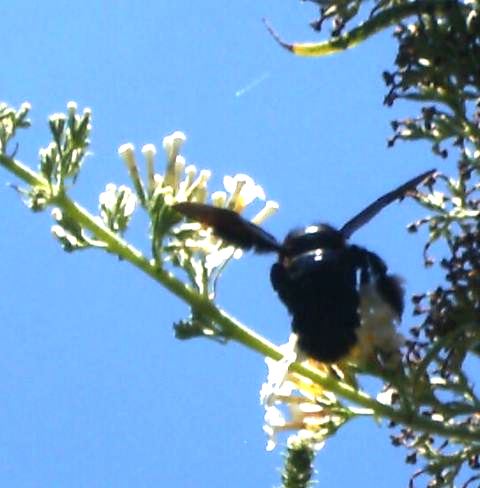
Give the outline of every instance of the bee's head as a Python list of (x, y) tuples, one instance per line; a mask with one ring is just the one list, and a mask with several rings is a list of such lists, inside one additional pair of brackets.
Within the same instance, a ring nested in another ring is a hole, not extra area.
[(289, 232), (284, 241), (282, 246), (283, 254), (288, 257), (293, 257), (316, 249), (335, 250), (342, 249), (346, 244), (345, 238), (341, 232), (328, 224), (319, 224), (317, 225), (311, 225), (301, 229), (297, 229)]

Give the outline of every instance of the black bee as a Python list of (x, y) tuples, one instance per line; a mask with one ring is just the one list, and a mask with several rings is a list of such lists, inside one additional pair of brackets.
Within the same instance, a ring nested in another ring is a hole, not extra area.
[(348, 354), (358, 340), (357, 331), (362, 319), (359, 311), (363, 294), (374, 290), (383, 303), (389, 306), (394, 316), (400, 319), (404, 308), (403, 291), (397, 278), (388, 274), (385, 262), (376, 254), (364, 248), (346, 242), (354, 232), (369, 221), (382, 209), (394, 201), (402, 198), (433, 174), (435, 170), (431, 170), (416, 177), (376, 200), (338, 230), (327, 224), (312, 225), (289, 233), (282, 243), (264, 230), (233, 211), (204, 204), (187, 202), (176, 204), (174, 208), (188, 218), (211, 226), (218, 237), (239, 248), (247, 250), (252, 249), (258, 253), (276, 252), (279, 259), (272, 266), (270, 276), (273, 287), (292, 316), (292, 330), (298, 335), (298, 346), (306, 355), (323, 362), (335, 362)]

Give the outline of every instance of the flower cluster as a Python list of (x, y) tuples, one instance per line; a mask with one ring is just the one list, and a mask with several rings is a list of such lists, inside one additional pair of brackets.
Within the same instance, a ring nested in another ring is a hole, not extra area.
[(7, 145), (10, 140), (15, 136), (17, 129), (22, 128), (26, 128), (30, 126), (30, 122), (28, 119), (28, 114), (31, 108), (30, 103), (25, 102), (16, 110), (8, 106), (6, 103), (0, 102), (0, 154), (6, 153)]
[(47, 147), (43, 148), (39, 151), (40, 167), (40, 171), (52, 187), (56, 187), (60, 190), (63, 190), (67, 180), (71, 180), (74, 184), (85, 158), (88, 154), (89, 138), (91, 127), (91, 109), (85, 108), (82, 113), (78, 113), (78, 108), (76, 102), (69, 102), (67, 105), (67, 114), (61, 113), (56, 113), (50, 116), (48, 121), (53, 140)]
[(100, 215), (105, 225), (115, 232), (123, 232), (127, 227), (136, 206), (137, 198), (130, 188), (124, 185), (118, 186), (112, 183), (106, 185), (105, 191), (99, 195), (99, 201)]
[[(306, 444), (316, 451), (320, 450), (323, 446), (326, 438), (335, 433), (337, 429), (354, 414), (344, 407), (333, 393), (324, 389), (310, 380), (296, 373), (288, 372), (291, 364), (302, 357), (297, 348), (297, 334), (291, 334), (289, 342), (281, 347), (284, 356), (279, 362), (269, 358), (265, 359), (268, 369), (267, 381), (262, 386), (260, 393), (260, 401), (265, 409), (265, 421), (264, 430), (268, 437), (267, 450), (273, 450), (277, 443), (277, 435), (281, 432), (295, 431), (289, 436), (287, 443), (290, 446), (301, 444)], [(327, 367), (317, 363), (316, 366), (327, 371)]]
[[(134, 193), (126, 191), (125, 187), (107, 187), (107, 191), (102, 194), (100, 209), (103, 220), (114, 230), (124, 230), (133, 210), (135, 195), (138, 204), (146, 210), (149, 216), (152, 247), (152, 264), (163, 268), (169, 264), (185, 272), (190, 284), (195, 291), (209, 299), (214, 299), (217, 280), (230, 258), (239, 258), (242, 252), (215, 236), (211, 229), (196, 222), (185, 221), (172, 207), (182, 202), (209, 203), (214, 206), (229, 209), (241, 214), (250, 205), (259, 200), (264, 202), (262, 207), (250, 220), (257, 225), (278, 210), (277, 202), (266, 200), (264, 190), (247, 175), (225, 176), (223, 180), (224, 190), (209, 192), (211, 170), (199, 169), (194, 164), (189, 164), (180, 152), (187, 138), (183, 132), (175, 131), (163, 139), (163, 147), (166, 157), (165, 171), (159, 174), (155, 169), (156, 147), (152, 144), (147, 144), (141, 149), (146, 163), (146, 181), (143, 180), (136, 160), (134, 146), (126, 143), (119, 148), (119, 154), (125, 162), (134, 188)], [(218, 327), (193, 309), (190, 318), (175, 325), (178, 338), (187, 338), (199, 335), (220, 338), (222, 334)]]
[[(142, 181), (135, 157), (133, 144), (124, 144), (119, 149), (119, 153), (126, 163), (138, 199), (150, 214), (154, 257), (158, 263), (168, 261), (185, 270), (193, 286), (201, 293), (213, 297), (212, 279), (215, 271), (223, 267), (230, 258), (241, 254), (218, 238), (214, 236), (212, 230), (194, 222), (181, 222), (179, 217), (171, 208), (173, 204), (187, 201), (203, 203), (210, 201), (214, 206), (228, 208), (240, 213), (255, 200), (265, 200), (264, 190), (247, 175), (241, 174), (224, 177), (224, 190), (210, 193), (208, 187), (211, 171), (204, 169), (199, 170), (192, 164), (187, 165), (185, 157), (179, 153), (186, 139), (186, 135), (178, 130), (162, 139), (167, 161), (164, 174), (156, 173), (155, 168), (156, 147), (150, 143), (141, 148), (146, 161), (147, 183)], [(266, 201), (262, 209), (251, 220), (258, 224), (272, 214), (279, 207), (274, 201)]]

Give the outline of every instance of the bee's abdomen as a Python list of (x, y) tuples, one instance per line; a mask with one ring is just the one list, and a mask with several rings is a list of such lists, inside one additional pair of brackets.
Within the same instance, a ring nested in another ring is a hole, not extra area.
[(298, 336), (298, 345), (307, 355), (324, 362), (334, 362), (346, 355), (357, 341), (355, 330), (360, 324), (358, 312), (359, 304), (359, 298), (356, 286), (355, 269), (345, 261), (344, 257), (339, 252), (338, 255), (330, 255), (326, 260), (309, 261), (301, 262), (301, 258), (290, 266), (286, 268), (282, 263), (277, 263), (272, 267), (271, 276), (272, 283), (280, 298), (284, 302), (292, 316), (292, 329)]
[(308, 355), (323, 362), (335, 362), (347, 354), (356, 342), (357, 336), (355, 330), (360, 324), (358, 309), (359, 304), (358, 295), (354, 287), (347, 287), (344, 282), (338, 280), (338, 276), (331, 276), (326, 281), (324, 276), (321, 284), (317, 281), (316, 286), (312, 285), (308, 292), (303, 295), (302, 299), (298, 300), (292, 311), (292, 328), (299, 336), (298, 345)]

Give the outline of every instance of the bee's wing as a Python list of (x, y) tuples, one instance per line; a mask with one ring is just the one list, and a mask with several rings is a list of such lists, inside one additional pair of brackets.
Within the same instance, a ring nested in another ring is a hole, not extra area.
[(401, 199), (410, 191), (416, 188), (421, 183), (437, 171), (433, 169), (422, 174), (410, 180), (379, 198), (350, 220), (341, 228), (341, 231), (347, 240), (358, 228), (359, 228), (368, 222), (385, 207), (397, 199)]
[(260, 227), (245, 219), (232, 210), (199, 203), (183, 202), (172, 206), (175, 210), (192, 220), (205, 224), (213, 228), (215, 234), (222, 239), (231, 244), (239, 248), (247, 250), (252, 249), (258, 253), (273, 252), (278, 252), (281, 248), (281, 244), (277, 241), (275, 237), (265, 231)]

